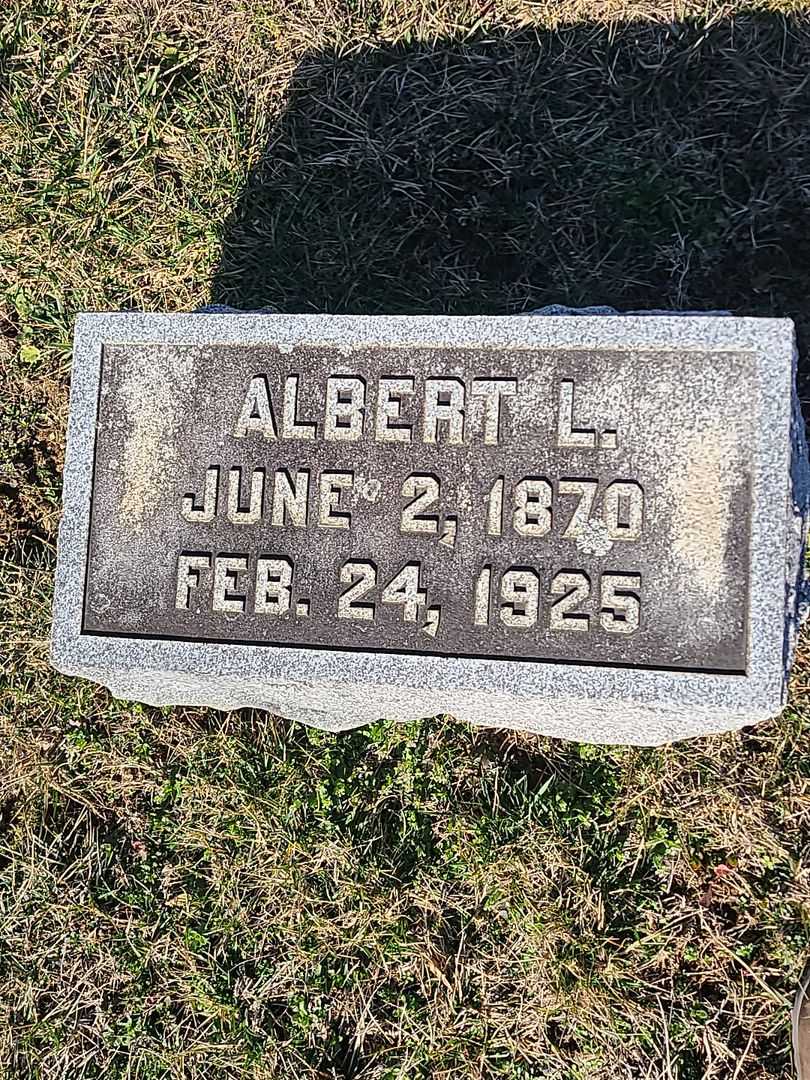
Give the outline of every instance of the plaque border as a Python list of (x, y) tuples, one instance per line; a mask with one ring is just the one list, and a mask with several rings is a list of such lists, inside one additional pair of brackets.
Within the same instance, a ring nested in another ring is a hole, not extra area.
[[(206, 643), (291, 649), (327, 649), (331, 652), (366, 653), (396, 653), (406, 655), (423, 655), (447, 658), (497, 660), (512, 663), (516, 662), (591, 666), (658, 671), (688, 672), (710, 674), (746, 675), (746, 667), (715, 667), (709, 664), (693, 665), (666, 663), (642, 663), (638, 662), (545, 656), (518, 655), (439, 649), (431, 650), (398, 646), (330, 644), (276, 640), (265, 640), (247, 637), (238, 639), (206, 634), (149, 632), (127, 633), (121, 630), (87, 627), (87, 597), (90, 561), (89, 550), (93, 524), (95, 479), (98, 468), (98, 434), (105, 361), (104, 349), (109, 342), (102, 344), (99, 374), (99, 391), (96, 410), (96, 436), (94, 440), (88, 535), (88, 555), (85, 568), (85, 582), (82, 609), (82, 635), (91, 636), (166, 641), (184, 641), (202, 644)], [(749, 613), (746, 593), (742, 648), (743, 653), (747, 653), (750, 631)], [(596, 358), (620, 357), (625, 350), (613, 348), (599, 351)], [(750, 548), (750, 516), (747, 523), (749, 528), (744, 537), (745, 547)], [(149, 342), (157, 347), (163, 347), (163, 342)], [(736, 355), (752, 356), (750, 352)]]

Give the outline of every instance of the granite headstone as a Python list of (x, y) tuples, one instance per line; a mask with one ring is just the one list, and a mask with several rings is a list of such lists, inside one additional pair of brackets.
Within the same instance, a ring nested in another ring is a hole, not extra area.
[(740, 727), (781, 710), (801, 608), (808, 489), (806, 449), (794, 388), (795, 336), (789, 320), (718, 317), (400, 317), (90, 314), (77, 320), (52, 646), (55, 667), (102, 682), (118, 696), (150, 702), (258, 707), (336, 731), (385, 717), (404, 719), (446, 712), (476, 722), (595, 742), (650, 744)]

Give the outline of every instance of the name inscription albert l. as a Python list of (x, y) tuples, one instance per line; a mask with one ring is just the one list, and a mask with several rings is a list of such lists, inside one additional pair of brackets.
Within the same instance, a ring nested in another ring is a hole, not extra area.
[(102, 355), (82, 633), (87, 634), (561, 662), (743, 673), (747, 664), (751, 469), (750, 404), (756, 392), (750, 353), (551, 348), (359, 347), (160, 343), (105, 344)]

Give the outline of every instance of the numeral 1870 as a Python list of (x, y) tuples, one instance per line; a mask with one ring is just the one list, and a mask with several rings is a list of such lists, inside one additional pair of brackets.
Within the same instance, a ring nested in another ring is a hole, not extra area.
[(591, 577), (581, 570), (562, 570), (551, 577), (548, 597), (542, 597), (540, 576), (533, 568), (513, 567), (503, 572), (497, 589), (492, 589), (497, 573), (489, 565), (479, 572), (474, 591), (474, 625), (487, 626), (494, 615), (507, 628), (525, 631), (536, 626), (546, 610), (548, 629), (555, 631), (587, 632), (596, 627), (610, 633), (631, 634), (639, 628), (641, 577), (638, 573), (603, 572), (598, 583), (598, 611), (582, 610), (583, 604), (593, 610)]

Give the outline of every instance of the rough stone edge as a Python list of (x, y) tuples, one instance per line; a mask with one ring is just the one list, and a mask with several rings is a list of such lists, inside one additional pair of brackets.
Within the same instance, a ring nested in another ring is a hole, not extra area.
[(788, 528), (786, 532), (786, 626), (785, 630), (783, 704), (787, 704), (790, 675), (800, 631), (810, 612), (810, 583), (805, 565), (807, 552), (808, 530), (810, 523), (810, 462), (805, 424), (797, 389), (798, 349), (794, 347), (792, 387), (790, 497)]
[[(140, 671), (123, 678), (111, 677), (109, 672), (83, 673), (102, 684), (118, 699), (140, 701), (157, 707), (176, 706), (213, 708), (225, 712), (248, 707), (285, 719), (332, 732), (353, 731), (381, 719), (407, 723), (425, 717), (448, 715), (484, 729), (517, 730), (541, 736), (599, 745), (651, 746), (664, 745), (690, 738), (727, 733), (773, 718), (769, 711), (690, 707), (683, 709), (667, 704), (642, 706), (636, 703), (619, 704), (610, 699), (523, 698), (503, 692), (418, 690), (412, 687), (378, 685), (352, 688), (339, 684), (294, 684), (274, 691), (272, 684), (244, 681), (236, 683), (213, 676), (180, 676), (173, 672), (164, 680), (154, 672)], [(291, 696), (312, 697), (313, 693), (320, 696), (323, 708), (290, 703)], [(434, 698), (432, 708), (424, 703), (428, 697)], [(587, 739), (580, 733), (587, 728)]]

